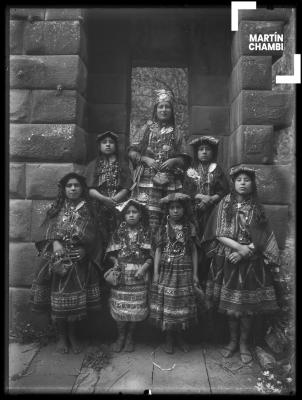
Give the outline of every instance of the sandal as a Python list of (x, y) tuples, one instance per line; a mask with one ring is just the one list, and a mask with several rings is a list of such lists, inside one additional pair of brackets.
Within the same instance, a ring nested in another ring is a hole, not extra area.
[(224, 358), (228, 358), (233, 356), (237, 349), (237, 344), (234, 346), (232, 346), (228, 345), (222, 348), (220, 352), (221, 354)]
[(242, 363), (247, 364), (251, 363), (253, 360), (252, 354), (249, 352), (240, 352), (240, 356)]

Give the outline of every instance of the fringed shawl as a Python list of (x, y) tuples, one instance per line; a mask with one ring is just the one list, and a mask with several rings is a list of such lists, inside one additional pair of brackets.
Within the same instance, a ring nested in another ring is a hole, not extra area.
[[(231, 200), (231, 195), (229, 194), (223, 198), (215, 208), (208, 219), (202, 241), (204, 243), (208, 256), (210, 257), (217, 253), (218, 247), (217, 237), (226, 237), (238, 241), (238, 233), (239, 213), (234, 210), (231, 221), (227, 222), (226, 210)], [(255, 210), (257, 205), (252, 203), (249, 205), (248, 216), (245, 227), (255, 247), (256, 251), (261, 253), (265, 258), (269, 264), (279, 264), (279, 249), (273, 232), (268, 221), (257, 223), (255, 220)]]

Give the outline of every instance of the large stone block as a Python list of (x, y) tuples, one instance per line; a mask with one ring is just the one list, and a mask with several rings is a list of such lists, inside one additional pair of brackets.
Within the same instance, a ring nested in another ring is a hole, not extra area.
[(190, 104), (194, 105), (209, 106), (228, 106), (228, 89), (229, 87), (228, 76), (225, 75), (221, 76), (212, 76), (206, 75), (192, 74), (189, 75), (190, 85), (190, 89), (189, 93), (190, 99)]
[(85, 166), (76, 164), (68, 163), (54, 164), (39, 164), (41, 163), (33, 164), (26, 164), (26, 197), (29, 199), (52, 199), (56, 197), (58, 192), (58, 188), (57, 185), (59, 180), (68, 173), (72, 172), (76, 172), (80, 174), (84, 175), (85, 171)]
[(85, 18), (87, 11), (87, 10), (79, 8), (66, 8), (68, 9), (60, 8), (49, 8), (51, 9), (46, 9), (45, 18), (45, 20), (79, 20), (83, 21)]
[[(278, 35), (283, 34), (284, 21), (242, 21), (239, 23), (238, 30), (234, 33), (231, 52), (232, 65), (235, 65), (240, 57), (244, 55), (257, 56), (257, 55), (264, 56), (272, 56), (274, 61), (282, 56), (284, 50), (253, 50), (249, 49), (250, 39), (250, 35), (261, 34), (261, 35), (270, 34), (276, 34)], [(259, 42), (262, 43), (266, 43), (267, 44), (272, 42)]]
[(274, 91), (262, 91), (242, 90), (240, 93), (231, 105), (230, 112), (230, 128), (232, 132), (241, 125), (272, 125), (278, 128), (286, 127), (290, 125), (292, 120), (294, 101), (293, 93), (284, 91), (280, 92)]
[(258, 5), (256, 10), (239, 10), (238, 13), (238, 22), (243, 21), (241, 20), (250, 21), (281, 21), (288, 22), (289, 19), (292, 12), (293, 11), (289, 8), (284, 8), (274, 7), (274, 9), (268, 9), (260, 7), (259, 8)]
[(9, 182), (10, 197), (15, 198), (24, 198), (25, 196), (25, 164), (23, 163), (10, 163)]
[(31, 219), (31, 214), (32, 200), (10, 200), (9, 217), (9, 233), (10, 239), (14, 240), (23, 241), (30, 241)]
[(230, 103), (238, 95), (240, 91), (244, 89), (247, 90), (251, 89), (262, 90), (272, 90), (272, 56), (242, 56), (238, 61), (232, 72), (230, 86)]
[(10, 154), (12, 160), (44, 161), (71, 162), (77, 162), (81, 163), (85, 162), (86, 156), (86, 133), (76, 125), (72, 124), (11, 124), (10, 131)]
[(273, 155), (273, 126), (248, 125), (250, 126), (242, 125), (230, 135), (229, 150), (229, 165), (234, 165), (242, 163), (265, 164), (272, 163)]
[(23, 327), (25, 323), (30, 323), (32, 316), (29, 303), (30, 297), (30, 289), (20, 288), (9, 288), (9, 328), (13, 330), (17, 328), (21, 323)]
[(74, 123), (81, 127), (83, 121), (84, 103), (85, 101), (81, 95), (74, 90), (64, 90), (60, 91), (48, 90), (34, 90), (32, 93), (33, 98), (32, 103), (31, 123), (56, 123), (69, 124)]
[(37, 263), (37, 251), (35, 247), (34, 243), (22, 243), (10, 243), (9, 248), (9, 282), (10, 286), (30, 286), (32, 282), (35, 270)]
[(89, 114), (89, 132), (100, 132), (108, 130), (112, 130), (118, 133), (123, 133), (127, 132), (128, 126), (128, 121), (127, 110), (126, 105), (122, 104), (89, 104), (88, 110)]
[(294, 178), (292, 169), (290, 166), (276, 165), (263, 165), (245, 164), (255, 169), (256, 173), (256, 180), (258, 193), (261, 203), (267, 204), (284, 205), (289, 204), (293, 201), (292, 196), (294, 185)]
[(191, 134), (194, 135), (229, 135), (229, 109), (226, 107), (216, 107), (196, 106), (192, 106), (191, 111)]
[(82, 93), (86, 90), (86, 84), (87, 72), (86, 67), (78, 55), (62, 55), (40, 56), (30, 56), (26, 55), (22, 56), (13, 56), (10, 57), (10, 88), (23, 89), (27, 88), (32, 89), (75, 89)]
[(41, 240), (42, 236), (43, 229), (41, 226), (46, 217), (46, 213), (50, 207), (53, 202), (49, 200), (34, 200), (32, 201), (31, 218), (31, 230), (30, 239), (33, 243), (34, 242)]
[(271, 224), (273, 230), (275, 234), (278, 245), (280, 249), (284, 249), (286, 239), (288, 235), (289, 215), (288, 206), (271, 205), (264, 205), (265, 212)]
[(30, 90), (25, 90), (19, 89), (13, 90), (13, 88), (10, 92), (9, 101), (10, 99), (10, 109), (9, 107), (10, 115), (10, 122), (18, 122), (16, 123), (28, 122), (30, 121), (31, 103), (31, 98), (32, 98)]
[(27, 23), (24, 32), (24, 50), (25, 54), (53, 55), (53, 54), (60, 55), (84, 54), (81, 50), (81, 44), (85, 44), (81, 40), (81, 35), (85, 35), (81, 23), (78, 21), (61, 21), (57, 22), (53, 21), (45, 21), (41, 22), (40, 21), (32, 23)]
[(22, 54), (23, 52), (23, 39), (25, 23), (24, 21), (11, 20), (10, 23), (9, 42), (10, 50), (10, 54)]
[(28, 19), (29, 21), (38, 20), (44, 20), (45, 14), (45, 9), (43, 8), (11, 8), (10, 11), (10, 18), (13, 19)]
[(104, 104), (125, 104), (127, 101), (127, 92), (129, 81), (128, 75), (124, 74), (89, 74), (88, 79), (88, 84), (87, 91), (89, 100), (91, 103)]

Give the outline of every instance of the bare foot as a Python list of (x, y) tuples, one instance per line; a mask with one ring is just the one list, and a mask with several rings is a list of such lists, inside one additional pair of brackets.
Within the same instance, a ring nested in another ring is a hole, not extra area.
[(177, 334), (177, 344), (178, 346), (182, 351), (186, 353), (190, 351), (190, 347), (185, 341), (182, 335), (183, 334)]
[(71, 335), (69, 335), (69, 338), (72, 350), (74, 354), (79, 354), (82, 350), (82, 348), (79, 342), (76, 338), (75, 336)]
[(124, 349), (125, 352), (133, 352), (135, 348), (134, 343), (132, 338), (127, 338)]
[(251, 352), (249, 350), (248, 346), (244, 343), (240, 343), (240, 356), (242, 363), (247, 364), (251, 363), (253, 360), (253, 358)]
[(63, 336), (60, 336), (58, 342), (56, 346), (56, 352), (60, 353), (61, 354), (65, 354), (69, 352), (69, 348), (68, 344), (67, 337)]
[(235, 352), (237, 348), (237, 343), (232, 341), (228, 344), (228, 345), (222, 348), (220, 352), (221, 352), (222, 356), (226, 358), (232, 357)]
[(120, 352), (122, 350), (124, 343), (124, 337), (121, 337), (121, 336), (112, 344), (111, 348), (113, 352)]

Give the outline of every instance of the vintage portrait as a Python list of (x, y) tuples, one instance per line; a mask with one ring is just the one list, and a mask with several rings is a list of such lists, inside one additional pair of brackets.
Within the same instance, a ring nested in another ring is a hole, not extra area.
[[(7, 277), (7, 346), (6, 391), (11, 394), (37, 393), (76, 394), (294, 394), (296, 390), (295, 285), (296, 211), (296, 90), (299, 82), (289, 78), (296, 75), (296, 8), (258, 6), (234, 11), (234, 1), (223, 6), (42, 8), (7, 8), (8, 154), (9, 199)], [(238, 18), (236, 29), (232, 25), (236, 14)], [(279, 76), (288, 77), (280, 84)]]

